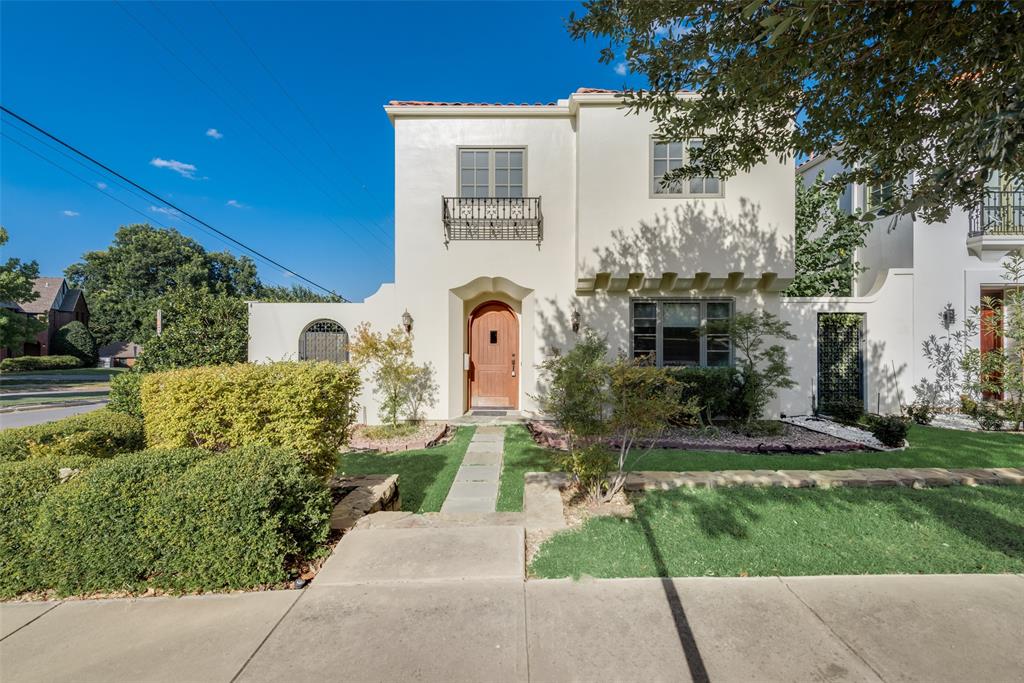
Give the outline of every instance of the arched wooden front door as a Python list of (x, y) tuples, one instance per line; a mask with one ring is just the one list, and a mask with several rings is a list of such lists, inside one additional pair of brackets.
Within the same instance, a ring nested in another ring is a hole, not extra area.
[(478, 306), (471, 314), (469, 322), (469, 353), (470, 357), (469, 384), (470, 408), (501, 408), (516, 409), (518, 404), (519, 346), (518, 321), (512, 309), (504, 303), (493, 301)]

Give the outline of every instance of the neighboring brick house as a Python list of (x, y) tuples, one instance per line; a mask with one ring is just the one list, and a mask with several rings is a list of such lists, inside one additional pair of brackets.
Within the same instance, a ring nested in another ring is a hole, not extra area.
[(34, 317), (47, 323), (47, 328), (37, 335), (36, 341), (24, 343), (23, 349), (9, 348), (0, 349), (0, 358), (23, 355), (31, 355), (35, 356), (50, 355), (52, 343), (57, 330), (68, 323), (77, 320), (88, 326), (89, 322), (89, 310), (82, 290), (68, 287), (66, 280), (62, 277), (41, 277), (34, 280), (34, 291), (39, 295), (32, 301), (4, 305), (28, 316)]

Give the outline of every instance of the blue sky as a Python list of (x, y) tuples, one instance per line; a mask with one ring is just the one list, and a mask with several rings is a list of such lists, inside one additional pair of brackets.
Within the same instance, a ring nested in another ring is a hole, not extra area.
[[(485, 101), (554, 101), (580, 86), (621, 87), (626, 77), (597, 61), (599, 45), (572, 42), (563, 22), (575, 5), (563, 3), (159, 3), (1, 3), (0, 94), (3, 104), (274, 259), (349, 298), (362, 299), (393, 278), (393, 130), (381, 107), (390, 99)], [(56, 275), (87, 250), (105, 248), (118, 226), (146, 220), (93, 187), (104, 179), (21, 134), (5, 115), (3, 131), (88, 180), (86, 184), (0, 137), (0, 220), (12, 235), (4, 255), (38, 260), (43, 274)], [(172, 216), (151, 211), (153, 204), (110, 185), (107, 190), (159, 223), (176, 227), (216, 251), (226, 246)], [(285, 284), (296, 281), (278, 269), (260, 264), (261, 277), (267, 282)], [(240, 41), (221, 12), (253, 50)]]

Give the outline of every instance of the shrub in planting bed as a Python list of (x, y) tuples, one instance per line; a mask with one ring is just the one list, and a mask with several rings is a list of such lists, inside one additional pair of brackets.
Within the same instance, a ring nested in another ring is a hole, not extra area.
[(73, 471), (87, 469), (97, 461), (89, 458), (52, 456), (19, 462), (0, 463), (0, 597), (9, 597), (38, 586), (37, 576), (39, 567), (37, 554), (32, 551), (32, 530), (40, 507), (48, 493), (61, 482), (61, 473), (68, 477), (81, 476)]
[(285, 580), (284, 567), (296, 558), (314, 556), (323, 551), (329, 528), (330, 494), (322, 479), (308, 470), (293, 452), (260, 447), (238, 449), (198, 462), (180, 476), (166, 483), (145, 516), (143, 533), (160, 552), (154, 567), (153, 584), (175, 590), (246, 588)]
[(78, 358), (84, 366), (91, 367), (95, 366), (98, 360), (98, 346), (94, 336), (82, 322), (76, 320), (68, 323), (60, 328), (55, 335), (53, 341), (53, 350), (60, 355), (72, 356)]
[(356, 399), (360, 389), (359, 371), (353, 365), (322, 362), (282, 362), (267, 364), (243, 364), (182, 369), (144, 375), (141, 394), (147, 441), (150, 446), (172, 448), (196, 446), (213, 451), (255, 444), (295, 449), (315, 472), (326, 477), (333, 471), (339, 448), (345, 444), (357, 413)]
[(84, 364), (79, 358), (69, 355), (54, 355), (52, 356), (23, 356), (3, 359), (0, 363), (0, 371), (7, 372), (72, 369), (80, 367)]
[(109, 457), (116, 454), (139, 450), (145, 447), (145, 438), (142, 422), (133, 416), (112, 412), (106, 408), (38, 425), (0, 431), (0, 462), (9, 462), (50, 455), (76, 455), (98, 457)]
[(154, 497), (172, 480), (209, 453), (199, 449), (163, 450), (153, 449), (105, 460), (67, 483), (52, 490), (39, 507), (34, 533), (34, 552), (46, 560), (40, 564), (38, 579), (42, 585), (66, 594), (106, 590), (130, 590), (139, 588), (147, 579), (160, 551), (141, 532), (140, 524), (143, 513), (151, 508)]

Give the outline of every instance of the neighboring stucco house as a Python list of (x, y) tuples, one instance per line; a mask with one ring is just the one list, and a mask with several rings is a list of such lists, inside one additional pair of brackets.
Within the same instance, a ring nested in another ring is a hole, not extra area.
[(31, 301), (5, 305), (13, 310), (45, 322), (47, 327), (38, 334), (35, 341), (25, 343), (21, 349), (0, 349), (0, 358), (23, 355), (43, 356), (51, 354), (51, 347), (54, 336), (61, 327), (72, 321), (79, 321), (88, 326), (89, 320), (89, 311), (83, 290), (68, 287), (64, 277), (41, 277), (35, 279), (33, 290), (38, 296)]
[[(581, 89), (557, 103), (524, 105), (394, 101), (384, 108), (395, 129), (395, 278), (362, 303), (249, 303), (250, 361), (320, 358), (342, 361), (347, 358), (347, 336), (362, 321), (381, 331), (411, 320), (417, 362), (431, 362), (437, 373), (440, 400), (427, 417), (446, 420), (476, 409), (537, 410), (535, 397), (541, 389), (538, 365), (547, 357), (573, 346), (580, 326), (606, 334), (613, 352), (653, 356), (659, 365), (720, 366), (734, 362), (728, 337), (706, 333), (707, 322), (729, 318), (737, 311), (766, 310), (789, 319), (799, 340), (788, 345), (797, 388), (782, 392), (771, 411), (806, 415), (820, 398), (819, 368), (837, 368), (836, 355), (844, 358), (845, 375), (825, 388), (827, 395), (855, 394), (873, 410), (895, 411), (926, 367), (919, 356), (920, 339), (935, 330), (938, 310), (948, 301), (975, 303), (982, 287), (998, 281), (997, 254), (979, 246), (985, 261), (968, 251), (966, 216), (941, 227), (912, 226), (903, 233), (874, 229), (861, 259), (870, 270), (859, 279), (851, 299), (791, 299), (780, 295), (794, 276), (794, 163), (776, 158), (727, 180), (696, 178), (665, 187), (661, 175), (682, 164), (693, 141), (657, 141), (652, 120), (627, 113), (614, 91)], [(860, 329), (832, 325), (831, 313), (865, 313)], [(376, 422), (376, 402), (368, 382), (362, 400), (367, 421)], [(860, 188), (852, 188), (847, 199), (852, 210)]]

